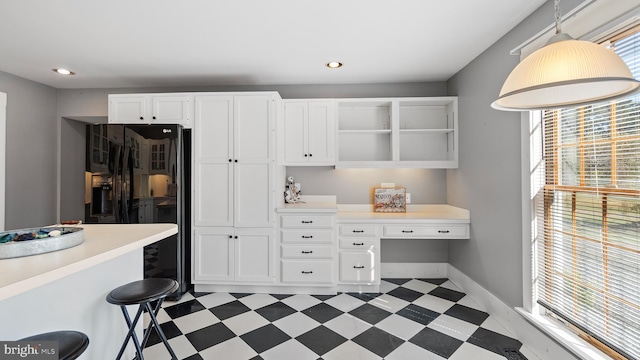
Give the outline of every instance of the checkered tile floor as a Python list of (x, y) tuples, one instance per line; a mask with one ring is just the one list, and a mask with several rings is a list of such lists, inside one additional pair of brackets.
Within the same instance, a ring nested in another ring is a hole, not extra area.
[[(537, 359), (504, 329), (501, 325), (447, 279), (383, 279), (380, 294), (341, 293), (333, 296), (248, 294), (226, 293), (188, 293), (178, 302), (165, 302), (158, 316), (161, 326), (179, 359), (279, 360), (286, 359), (307, 360), (383, 359), (458, 360), (508, 360)], [(158, 360), (171, 358), (154, 331), (144, 351), (145, 358)]]

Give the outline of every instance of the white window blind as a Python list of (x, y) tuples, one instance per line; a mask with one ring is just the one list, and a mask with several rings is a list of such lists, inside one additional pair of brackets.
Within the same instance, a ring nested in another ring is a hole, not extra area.
[[(537, 233), (537, 300), (539, 304), (614, 351), (630, 359), (640, 359), (640, 96), (636, 95), (620, 100), (577, 108), (543, 111), (544, 137), (544, 184), (535, 198), (537, 228), (542, 230)], [(636, 78), (640, 80), (640, 28), (636, 26), (611, 38), (606, 41), (628, 64)]]

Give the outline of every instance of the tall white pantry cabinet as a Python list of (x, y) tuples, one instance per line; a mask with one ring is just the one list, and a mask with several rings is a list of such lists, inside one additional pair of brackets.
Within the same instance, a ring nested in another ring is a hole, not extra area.
[(275, 158), (275, 138), (276, 118), (281, 99), (276, 92), (254, 93), (224, 93), (195, 95), (194, 100), (194, 138), (193, 143), (194, 165), (193, 198), (194, 210), (193, 283), (197, 289), (207, 290), (207, 285), (267, 284), (276, 282), (275, 265), (275, 210), (276, 204), (274, 181), (276, 173)]

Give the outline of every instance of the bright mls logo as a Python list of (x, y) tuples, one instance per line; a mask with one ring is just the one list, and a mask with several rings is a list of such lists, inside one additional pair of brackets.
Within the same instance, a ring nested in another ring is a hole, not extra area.
[(171, 129), (165, 128), (161, 131), (166, 134), (167, 133), (171, 133), (172, 131)]
[(36, 360), (58, 360), (58, 342), (54, 341), (0, 341), (0, 360), (15, 360), (19, 359)]

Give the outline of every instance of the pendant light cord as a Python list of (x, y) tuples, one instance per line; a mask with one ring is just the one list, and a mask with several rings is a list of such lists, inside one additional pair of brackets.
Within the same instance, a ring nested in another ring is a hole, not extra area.
[(560, 8), (559, 4), (560, 0), (554, 0), (554, 10), (555, 20), (556, 34), (560, 34), (561, 32), (561, 17)]

